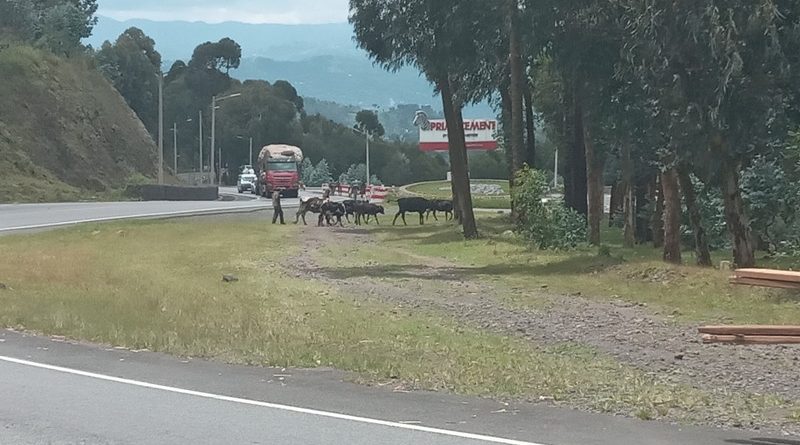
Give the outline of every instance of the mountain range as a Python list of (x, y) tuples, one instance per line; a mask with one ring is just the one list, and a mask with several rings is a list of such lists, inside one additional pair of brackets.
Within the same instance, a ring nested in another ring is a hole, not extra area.
[[(357, 47), (353, 39), (353, 29), (348, 23), (302, 25), (252, 24), (229, 22), (214, 24), (198, 22), (134, 20), (120, 21), (100, 16), (92, 36), (85, 42), (97, 48), (106, 40), (113, 41), (129, 27), (138, 27), (153, 39), (166, 65), (178, 59), (187, 61), (198, 44), (230, 37), (242, 46), (242, 60), (239, 69), (230, 73), (238, 79), (289, 80), (303, 96), (365, 108), (390, 108), (400, 104), (419, 104), (441, 109), (440, 99), (434, 95), (433, 86), (415, 68), (405, 68), (395, 72), (388, 72), (373, 64), (366, 53)], [(465, 117), (490, 117), (496, 115), (487, 104), (465, 109)]]

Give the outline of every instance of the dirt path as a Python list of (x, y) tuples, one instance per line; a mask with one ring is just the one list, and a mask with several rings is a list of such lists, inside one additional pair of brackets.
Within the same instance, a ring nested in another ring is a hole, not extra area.
[[(305, 230), (303, 254), (291, 261), (299, 273), (335, 286), (349, 296), (363, 295), (406, 307), (432, 309), (448, 314), (470, 325), (500, 333), (524, 337), (540, 345), (559, 344), (570, 342), (587, 345), (645, 372), (660, 381), (689, 385), (712, 393), (725, 394), (740, 392), (755, 394), (772, 394), (790, 400), (800, 400), (800, 348), (783, 346), (759, 346), (737, 347), (701, 344), (695, 327), (678, 323), (668, 317), (656, 315), (646, 307), (621, 301), (597, 302), (578, 296), (549, 295), (539, 291), (536, 296), (543, 302), (541, 309), (520, 308), (504, 302), (503, 291), (488, 284), (469, 277), (468, 271), (442, 260), (420, 257), (420, 266), (369, 265), (365, 267), (322, 267), (314, 256), (315, 247), (331, 243), (344, 247), (353, 243), (375, 243), (366, 232), (349, 229)], [(731, 418), (711, 407), (703, 407), (706, 423), (730, 426), (756, 427)], [(786, 425), (785, 417), (788, 413), (776, 413), (775, 426)]]

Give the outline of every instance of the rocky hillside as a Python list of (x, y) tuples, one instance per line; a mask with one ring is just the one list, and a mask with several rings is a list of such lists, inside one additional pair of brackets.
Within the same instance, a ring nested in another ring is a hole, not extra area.
[(132, 180), (140, 180), (156, 175), (157, 147), (147, 131), (116, 90), (92, 66), (90, 61), (80, 56), (66, 60), (26, 46), (0, 45), (0, 156), (0, 202), (62, 201), (94, 196), (105, 196)]

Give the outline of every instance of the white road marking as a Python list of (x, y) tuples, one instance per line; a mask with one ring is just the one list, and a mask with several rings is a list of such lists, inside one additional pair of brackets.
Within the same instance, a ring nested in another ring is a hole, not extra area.
[(86, 223), (104, 222), (120, 220), (161, 217), (190, 216), (195, 214), (199, 215), (213, 213), (228, 213), (239, 212), (271, 208), (265, 204), (254, 205), (214, 208), (190, 210), (170, 212), (160, 212), (132, 215), (125, 215), (66, 221), (4, 228), (0, 228), (0, 232), (35, 229), (65, 226)]
[(394, 428), (428, 433), (498, 444), (511, 445), (546, 445), (543, 444), (463, 432), (435, 428), (349, 415), (259, 401), (190, 390), (156, 384), (67, 368), (18, 359), (10, 357), (0, 356), (0, 361), (26, 366), (128, 385), (221, 401), (261, 407), (322, 417)]

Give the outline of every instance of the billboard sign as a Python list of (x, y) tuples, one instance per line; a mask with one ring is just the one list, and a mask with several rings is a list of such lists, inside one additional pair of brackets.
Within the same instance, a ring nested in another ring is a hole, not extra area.
[[(488, 151), (498, 149), (497, 134), (497, 121), (494, 119), (464, 119), (464, 125), (466, 145), (468, 150), (481, 150)], [(423, 112), (418, 112), (417, 117), (414, 122), (420, 129), (420, 150), (425, 152), (440, 151), (447, 151), (449, 147), (446, 121), (442, 119), (427, 119)]]

